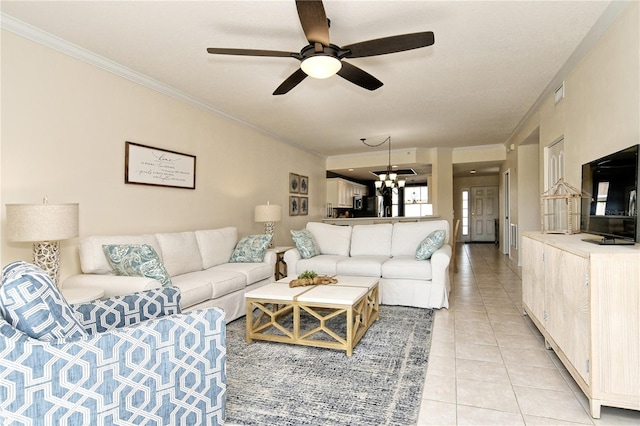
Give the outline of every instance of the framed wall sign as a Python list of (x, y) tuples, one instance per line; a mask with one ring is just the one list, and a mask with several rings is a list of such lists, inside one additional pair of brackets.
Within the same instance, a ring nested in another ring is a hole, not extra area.
[(134, 184), (195, 189), (196, 177), (196, 156), (171, 151), (130, 142), (125, 142), (125, 184)]

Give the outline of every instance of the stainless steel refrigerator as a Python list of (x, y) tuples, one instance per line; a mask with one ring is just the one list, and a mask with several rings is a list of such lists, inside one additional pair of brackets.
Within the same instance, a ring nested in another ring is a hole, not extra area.
[(382, 217), (384, 211), (383, 200), (383, 196), (373, 196), (371, 197), (364, 197), (363, 204), (363, 210), (359, 211), (357, 216), (364, 217)]

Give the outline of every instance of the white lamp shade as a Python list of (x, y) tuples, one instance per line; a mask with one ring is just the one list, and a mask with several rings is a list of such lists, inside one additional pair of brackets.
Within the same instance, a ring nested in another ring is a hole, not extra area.
[(280, 205), (275, 205), (268, 204), (264, 205), (259, 205), (255, 207), (254, 216), (254, 220), (257, 222), (277, 222), (281, 220), (281, 216), (282, 208)]
[(77, 237), (79, 233), (79, 204), (6, 204), (7, 237), (8, 241), (24, 242), (57, 241)]
[(341, 69), (342, 65), (340, 60), (331, 56), (320, 55), (318, 56), (313, 56), (306, 59), (301, 63), (301, 68), (305, 73), (311, 77), (319, 79), (324, 79), (333, 76)]

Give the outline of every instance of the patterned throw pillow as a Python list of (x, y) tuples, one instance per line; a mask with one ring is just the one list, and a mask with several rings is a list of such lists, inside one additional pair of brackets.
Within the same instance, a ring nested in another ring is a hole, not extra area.
[(122, 276), (140, 276), (158, 280), (164, 286), (171, 286), (172, 284), (170, 277), (154, 249), (150, 245), (144, 244), (114, 244), (112, 245), (103, 245), (103, 250), (109, 262), (117, 275)]
[(2, 284), (0, 288), (0, 311), (7, 322), (15, 328), (33, 338), (45, 341), (66, 338), (78, 338), (88, 335), (76, 317), (73, 311), (47, 273), (35, 265), (22, 261), (18, 261), (5, 266), (2, 271)]
[(291, 230), (290, 232), (292, 236), (294, 242), (300, 254), (303, 259), (308, 259), (316, 256), (321, 254), (320, 250), (310, 231), (304, 229), (299, 231)]
[(416, 251), (416, 260), (426, 260), (430, 258), (434, 252), (443, 246), (446, 235), (445, 230), (436, 230), (429, 234), (419, 245)]
[(266, 250), (270, 243), (273, 235), (267, 234), (261, 234), (259, 235), (252, 235), (243, 237), (236, 246), (230, 258), (230, 263), (259, 263), (263, 261)]

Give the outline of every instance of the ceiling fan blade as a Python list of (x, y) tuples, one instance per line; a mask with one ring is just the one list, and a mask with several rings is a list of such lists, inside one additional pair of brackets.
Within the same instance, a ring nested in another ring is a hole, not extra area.
[(305, 79), (307, 75), (302, 69), (298, 69), (298, 70), (289, 76), (273, 93), (273, 95), (281, 95), (287, 93)]
[(354, 58), (381, 55), (393, 53), (420, 48), (433, 45), (435, 41), (433, 32), (429, 31), (425, 32), (415, 33), (393, 36), (357, 43), (342, 47), (341, 49), (352, 51), (345, 57)]
[(322, 1), (302, 0), (296, 0), (296, 5), (300, 21), (307, 40), (312, 44), (316, 43), (320, 43), (325, 46), (329, 46), (329, 29), (326, 15)]
[(250, 56), (256, 56), (279, 57), (292, 57), (298, 59), (299, 53), (279, 51), (265, 50), (244, 49), (222, 48), (207, 48), (207, 52), (211, 54), (233, 55)]
[(343, 78), (359, 86), (372, 91), (378, 89), (384, 84), (376, 78), (370, 74), (355, 66), (344, 61), (342, 61), (342, 67), (337, 74)]

